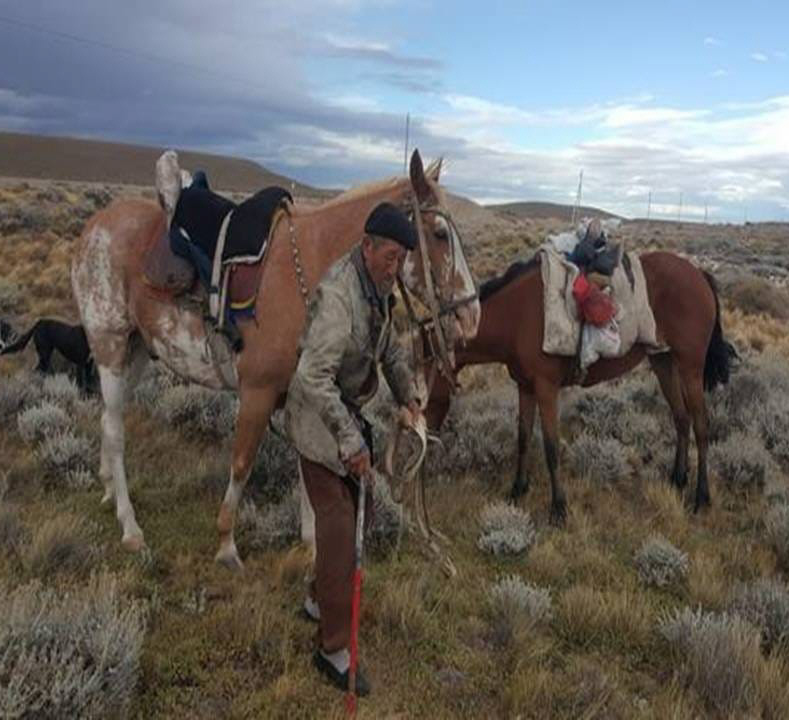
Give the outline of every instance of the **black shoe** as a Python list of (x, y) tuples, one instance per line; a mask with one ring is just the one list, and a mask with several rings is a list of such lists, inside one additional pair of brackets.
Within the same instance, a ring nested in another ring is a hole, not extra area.
[[(339, 689), (343, 691), (348, 691), (348, 670), (341, 674), (334, 665), (318, 650), (313, 657), (313, 661), (317, 669), (322, 673)], [(370, 694), (370, 686), (360, 668), (357, 668), (356, 675), (356, 696), (364, 697)]]

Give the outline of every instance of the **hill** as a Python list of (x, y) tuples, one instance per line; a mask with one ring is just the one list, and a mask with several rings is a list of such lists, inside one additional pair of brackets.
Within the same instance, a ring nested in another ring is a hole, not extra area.
[[(485, 206), (490, 210), (519, 219), (541, 219), (554, 218), (569, 221), (572, 216), (573, 206), (548, 202), (529, 202), (525, 201), (501, 204), (494, 204)], [(614, 214), (594, 207), (580, 206), (578, 210), (578, 217), (598, 217), (602, 219), (621, 219), (621, 217)]]
[[(95, 182), (123, 185), (149, 186), (153, 184), (155, 162), (165, 148), (62, 137), (0, 132), (0, 176), (41, 180)], [(224, 191), (251, 192), (265, 186), (275, 184), (291, 189), (292, 179), (273, 172), (251, 160), (176, 149), (183, 167), (192, 169), (201, 168), (206, 171), (213, 186)], [(300, 183), (295, 183), (295, 193), (304, 196), (319, 196), (327, 193)]]

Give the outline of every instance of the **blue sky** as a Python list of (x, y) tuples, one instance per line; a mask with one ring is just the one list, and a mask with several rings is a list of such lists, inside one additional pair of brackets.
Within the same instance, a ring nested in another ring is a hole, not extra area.
[(573, 202), (579, 170), (584, 170), (584, 201), (629, 216), (643, 215), (651, 191), (653, 216), (676, 217), (681, 193), (684, 219), (733, 221), (789, 218), (789, 2), (664, 2), (653, 7), (633, 2), (466, 2), (370, 0), (291, 0), (287, 3), (266, 1), (144, 0), (126, 6), (101, 0), (0, 2), (0, 129), (98, 137), (235, 154), (256, 159), (271, 168), (315, 185), (340, 187), (402, 171), (404, 116), (411, 113), (412, 140), (428, 158), (446, 156), (445, 182), (451, 189), (481, 201), (538, 200)]

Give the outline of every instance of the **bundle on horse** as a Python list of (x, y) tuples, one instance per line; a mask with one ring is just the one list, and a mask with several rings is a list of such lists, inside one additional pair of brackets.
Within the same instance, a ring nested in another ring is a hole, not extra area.
[(88, 390), (96, 373), (85, 331), (81, 325), (72, 325), (53, 318), (38, 318), (26, 332), (12, 338), (8, 335), (11, 327), (7, 326), (6, 333), (0, 332), (0, 355), (11, 354), (23, 351), (32, 339), (36, 349), (38, 360), (35, 370), (46, 374), (51, 371), (51, 357), (56, 350), (67, 360), (75, 365), (77, 384), (82, 390)]
[[(695, 511), (710, 503), (707, 475), (708, 421), (704, 392), (728, 381), (734, 349), (723, 337), (718, 296), (713, 278), (686, 260), (670, 252), (650, 252), (640, 256), (649, 304), (653, 312), (658, 338), (665, 351), (648, 355), (646, 346), (636, 343), (621, 357), (600, 359), (590, 366), (580, 385), (587, 387), (620, 376), (637, 366), (647, 356), (672, 413), (677, 435), (677, 442), (671, 480), (678, 489), (687, 485), (689, 436), (692, 423), (698, 452), (698, 461)], [(485, 283), (479, 288), (482, 311), (478, 335), (457, 352), (457, 367), (490, 363), (503, 363), (518, 387), (519, 403), (517, 443), (518, 462), (511, 497), (518, 500), (529, 488), (526, 459), (537, 407), (540, 412), (545, 455), (551, 483), (551, 521), (561, 523), (565, 520), (567, 501), (559, 470), (558, 396), (561, 388), (578, 382), (575, 358), (547, 354), (542, 351), (545, 327), (543, 285), (539, 258), (511, 266), (504, 274)], [(439, 375), (432, 389), (426, 415), (429, 427), (439, 428), (449, 409), (450, 382)]]
[[(103, 503), (114, 499), (126, 549), (137, 550), (143, 546), (143, 538), (128, 493), (123, 454), (124, 447), (123, 402), (150, 356), (155, 356), (181, 376), (209, 387), (239, 391), (240, 403), (233, 443), (229, 483), (217, 519), (220, 543), (216, 559), (229, 567), (241, 567), (234, 539), (235, 518), (240, 499), (273, 410), (282, 403), (297, 362), (298, 344), (305, 322), (308, 298), (329, 266), (362, 239), (364, 222), (374, 206), (385, 200), (413, 211), (424, 230), (420, 247), (408, 255), (404, 270), (408, 290), (436, 310), (449, 341), (472, 338), (479, 322), (479, 305), (474, 284), (439, 184), (440, 160), (424, 170), (420, 154), (413, 152), (409, 176), (355, 188), (315, 208), (304, 210), (285, 201), (272, 219), (266, 251), (257, 267), (251, 316), (237, 320), (244, 348), (231, 359), (231, 375), (220, 371), (208, 341), (201, 308), (187, 298), (149, 286), (142, 271), (148, 254), (166, 231), (168, 217), (160, 204), (138, 199), (119, 199), (95, 215), (85, 226), (72, 266), (72, 286), (99, 373), (104, 404), (100, 472), (105, 488)], [(435, 297), (428, 297), (428, 286), (433, 287)]]

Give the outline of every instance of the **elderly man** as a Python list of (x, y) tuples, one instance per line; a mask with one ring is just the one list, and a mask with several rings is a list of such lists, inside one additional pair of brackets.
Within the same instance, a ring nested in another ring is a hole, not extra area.
[[(403, 212), (390, 203), (381, 203), (368, 216), (363, 241), (331, 267), (319, 285), (310, 306), (298, 366), (289, 388), (285, 416), (286, 428), (299, 453), (301, 471), (315, 517), (317, 555), (313, 591), (316, 597), (320, 644), (314, 658), (317, 668), (341, 689), (347, 689), (356, 506), (359, 482), (366, 482), (371, 490), (371, 432), (360, 410), (374, 395), (378, 386), (378, 363), (397, 402), (408, 409), (414, 418), (420, 412), (408, 364), (392, 330), (393, 287), (408, 252), (417, 245), (413, 227)], [(357, 672), (356, 682), (357, 694), (366, 695), (370, 689), (364, 674)]]

